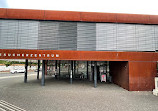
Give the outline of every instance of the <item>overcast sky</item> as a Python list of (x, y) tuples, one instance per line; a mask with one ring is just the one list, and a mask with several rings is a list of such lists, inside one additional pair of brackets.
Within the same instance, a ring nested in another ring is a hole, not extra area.
[(158, 0), (0, 0), (0, 8), (11, 8), (30, 9), (35, 9), (54, 10), (58, 10), (75, 11), (79, 11), (96, 12), (103, 12), (122, 13), (126, 13), (145, 14), (151, 14), (158, 15)]

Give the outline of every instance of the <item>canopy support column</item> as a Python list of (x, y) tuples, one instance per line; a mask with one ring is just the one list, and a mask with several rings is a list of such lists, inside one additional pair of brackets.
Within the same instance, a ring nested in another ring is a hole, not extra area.
[(26, 58), (25, 65), (25, 72), (24, 79), (24, 83), (27, 83), (27, 79), (28, 67), (28, 60)]
[(40, 65), (40, 60), (38, 60), (38, 65), (37, 74), (37, 78), (39, 81), (39, 77)]
[(71, 61), (71, 65), (70, 78), (70, 84), (72, 84), (73, 72), (73, 61)]
[(44, 59), (42, 62), (42, 74), (41, 85), (44, 86), (45, 86), (45, 65), (46, 61)]
[(95, 60), (94, 65), (94, 88), (98, 87), (97, 86), (97, 62)]

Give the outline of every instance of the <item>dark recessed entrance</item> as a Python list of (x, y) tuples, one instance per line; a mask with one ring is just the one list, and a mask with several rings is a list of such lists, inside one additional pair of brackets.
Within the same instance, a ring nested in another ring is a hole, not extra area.
[[(65, 80), (69, 82), (71, 83), (69, 84), (73, 84), (73, 82), (81, 81), (85, 81), (92, 82), (94, 85), (94, 87), (97, 87), (97, 83), (103, 83), (101, 84), (108, 83), (114, 83), (126, 89), (130, 88), (129, 87), (129, 66), (128, 61), (80, 61), (58, 60), (43, 60), (42, 63), (42, 70), (41, 85), (44, 86), (45, 84), (45, 76), (48, 76), (54, 78), (53, 80)], [(26, 68), (24, 79), (25, 83), (27, 80), (27, 66), (28, 64), (26, 59), (26, 64), (25, 68)], [(39, 79), (39, 67), (40, 61), (38, 61), (38, 68), (37, 75), (37, 79)]]

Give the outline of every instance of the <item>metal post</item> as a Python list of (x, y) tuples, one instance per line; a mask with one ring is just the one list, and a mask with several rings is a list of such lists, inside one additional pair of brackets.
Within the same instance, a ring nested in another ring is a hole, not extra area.
[(91, 74), (89, 79), (90, 81), (94, 81), (94, 66), (93, 61), (89, 62), (91, 63), (91, 73), (89, 74)]
[(88, 71), (89, 73), (88, 68), (88, 60), (87, 63), (87, 79), (89, 78)]
[(57, 59), (55, 62), (55, 79), (57, 79)]
[(48, 60), (45, 60), (45, 75), (49, 74), (47, 72), (47, 66)]
[(39, 81), (39, 77), (40, 65), (40, 60), (38, 60), (38, 65), (37, 74), (37, 78)]
[(25, 72), (24, 79), (24, 83), (27, 83), (27, 75), (28, 71), (27, 70), (28, 64), (28, 60), (26, 58), (25, 65)]
[(71, 61), (71, 65), (70, 78), (70, 84), (72, 84), (73, 72), (73, 61)]
[(68, 74), (70, 74), (70, 66), (72, 65), (69, 65), (70, 63), (70, 61), (66, 62), (68, 63), (68, 70)]
[(97, 62), (95, 60), (94, 65), (94, 88), (98, 87), (97, 86)]
[(45, 60), (43, 60), (42, 63), (42, 74), (41, 85), (44, 86), (45, 84)]
[(76, 61), (74, 61), (74, 66), (73, 77), (75, 76), (76, 72)]
[(58, 77), (60, 80), (60, 65), (61, 61), (59, 61), (59, 77)]
[(77, 66), (76, 70), (77, 68), (77, 72), (76, 72), (78, 75), (78, 69), (79, 61), (76, 61)]

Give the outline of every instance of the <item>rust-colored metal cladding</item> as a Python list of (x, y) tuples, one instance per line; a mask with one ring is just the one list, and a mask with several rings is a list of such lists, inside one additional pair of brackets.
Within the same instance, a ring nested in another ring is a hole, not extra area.
[[(156, 74), (156, 66), (158, 59), (158, 53), (154, 52), (116, 52), (96, 51), (79, 51), (59, 50), (37, 50), (9, 49), (0, 49), (0, 59), (26, 59), (45, 60), (73, 60), (92, 61), (114, 61), (109, 63), (113, 63), (111, 64), (113, 65), (110, 64), (111, 70), (114, 71), (113, 74), (114, 79), (115, 83), (126, 89), (130, 91), (139, 91), (152, 90), (154, 87), (154, 78)], [(118, 71), (120, 75), (116, 75), (116, 73), (114, 70)], [(116, 64), (116, 61), (120, 61), (118, 62)], [(129, 76), (128, 77), (128, 73), (129, 71)], [(128, 81), (129, 78), (129, 83)], [(129, 70), (128, 69), (129, 66)]]
[(88, 12), (81, 12), (81, 21), (97, 22), (116, 22), (116, 14), (114, 13), (102, 13)]
[(147, 91), (147, 90), (151, 91), (154, 87), (154, 78), (156, 74), (156, 62), (129, 62), (129, 90), (132, 91)]
[(139, 72), (138, 72), (140, 69), (141, 68), (137, 66), (139, 65), (135, 62), (129, 62), (129, 90), (132, 91), (132, 90), (135, 91), (139, 91)]
[(120, 23), (136, 23), (149, 24), (149, 15), (133, 14), (116, 14), (117, 22)]
[[(128, 58), (128, 60), (133, 61), (153, 61), (154, 59), (154, 55), (157, 55), (158, 57), (158, 53), (152, 52), (124, 52), (127, 54)], [(158, 60), (158, 59), (157, 58), (157, 60)]]
[(43, 19), (48, 20), (56, 20), (71, 21), (80, 21), (80, 12), (66, 11), (57, 11), (45, 10), (45, 18)]
[(158, 24), (158, 15), (149, 15), (149, 24)]
[[(99, 61), (128, 61), (128, 56), (126, 52), (113, 52), (97, 51), (73, 51), (57, 50), (25, 50), (9, 49), (0, 49), (0, 59), (38, 59), (43, 60), (41, 59), (48, 60), (87, 60), (92, 61), (90, 60)], [(55, 56), (57, 55), (58, 57)], [(18, 55), (19, 54), (21, 55)]]
[(44, 18), (44, 10), (36, 10), (22, 9), (7, 9), (7, 18), (16, 19), (28, 19), (43, 20)]
[(0, 18), (17, 19), (27, 19), (44, 20), (53, 20), (70, 21), (77, 21), (94, 22), (102, 22), (125, 23), (131, 23), (148, 24), (158, 24), (158, 15), (152, 15), (134, 14), (129, 14), (111, 13), (107, 13), (89, 12), (84, 12), (66, 11), (61, 11), (43, 10), (39, 10), (21, 9), (10, 9), (0, 8)]
[[(154, 52), (118, 52), (94, 51), (79, 51), (61, 50), (35, 50), (11, 49), (0, 49), (0, 59), (31, 59), (48, 60), (77, 60), (94, 61), (158, 61), (158, 53)], [(15, 53), (15, 57), (14, 55)], [(21, 55), (18, 55), (19, 54)]]
[(4, 8), (0, 8), (0, 18), (7, 18), (6, 13), (6, 9)]
[(127, 90), (129, 90), (129, 69), (128, 62), (127, 61), (121, 62), (123, 61), (114, 61), (109, 63), (110, 73), (112, 76), (113, 82), (118, 85), (122, 87)]
[[(110, 72), (113, 77), (113, 81), (120, 86), (130, 91), (147, 91), (147, 90), (151, 91), (154, 87), (154, 78), (156, 75), (156, 67), (158, 59), (158, 52), (121, 52), (115, 51), (117, 52), (107, 51), (84, 51), (62, 50), (36, 50), (16, 49), (0, 49), (0, 59), (21, 59), (44, 60), (69, 60), (92, 61), (110, 61)], [(52, 20), (69, 21), (73, 21), (96, 22), (102, 22), (125, 23), (129, 23), (150, 24), (158, 24), (158, 15), (152, 15), (130, 14), (124, 14), (108, 13), (86, 12), (61, 11), (41, 10), (16, 9), (10, 9), (0, 8), (0, 18), (13, 19), (21, 19), (44, 20)]]
[(158, 61), (158, 52), (155, 52), (152, 57), (152, 61)]

